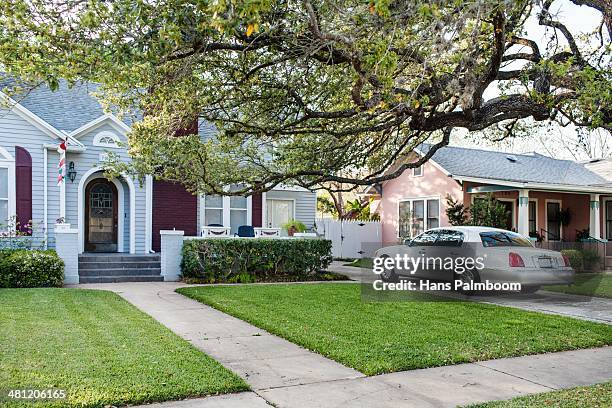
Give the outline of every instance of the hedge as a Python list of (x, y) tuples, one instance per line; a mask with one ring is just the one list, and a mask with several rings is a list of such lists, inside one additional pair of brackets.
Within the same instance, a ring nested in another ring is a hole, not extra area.
[(580, 250), (576, 249), (565, 249), (560, 252), (569, 258), (570, 264), (576, 271), (597, 271), (601, 269), (601, 260), (599, 255), (596, 250), (588, 249), (584, 249)]
[(332, 260), (331, 251), (331, 241), (320, 239), (268, 239), (213, 238), (188, 240), (183, 243), (181, 267), (183, 279), (203, 283), (246, 283), (260, 281), (306, 280), (320, 271), (328, 267)]
[(64, 261), (53, 251), (27, 250), (2, 250), (0, 253), (0, 287), (24, 288), (29, 287), (62, 287), (64, 276)]

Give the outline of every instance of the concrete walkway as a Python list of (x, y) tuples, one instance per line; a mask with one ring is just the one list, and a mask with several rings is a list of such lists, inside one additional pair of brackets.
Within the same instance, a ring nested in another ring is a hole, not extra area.
[[(490, 296), (475, 296), (467, 297), (454, 292), (432, 292), (442, 296), (472, 301), (483, 302), (545, 313), (554, 314), (603, 323), (612, 324), (612, 299), (585, 296), (545, 291), (545, 287), (534, 294), (525, 294), (513, 293)], [(340, 273), (357, 282), (374, 282), (375, 276), (370, 269), (344, 266), (346, 262), (334, 261), (327, 270)]]
[(177, 283), (123, 283), (82, 285), (78, 287), (113, 290), (246, 380), (255, 392), (159, 404), (160, 407), (211, 407), (228, 408), (265, 406), (265, 401), (277, 407), (448, 407), (499, 399), (612, 380), (612, 347), (488, 361), (476, 363), (403, 372), (367, 377), (356, 371), (266, 332), (245, 322), (175, 293), (176, 288), (184, 285)]

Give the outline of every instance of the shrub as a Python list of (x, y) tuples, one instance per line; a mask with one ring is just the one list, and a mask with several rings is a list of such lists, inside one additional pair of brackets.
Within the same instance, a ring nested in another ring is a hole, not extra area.
[(560, 252), (565, 255), (569, 258), (571, 267), (578, 271), (599, 271), (601, 268), (601, 259), (597, 251), (592, 249), (584, 249), (580, 250), (576, 249), (565, 249)]
[(582, 252), (578, 250), (574, 249), (564, 249), (566, 250), (561, 250), (561, 253), (566, 256), (567, 256), (570, 262), (571, 267), (576, 270), (582, 270), (584, 263)]
[(584, 269), (590, 271), (597, 271), (601, 269), (601, 264), (600, 266), (601, 259), (598, 252), (592, 249), (583, 249), (582, 251), (583, 263)]
[(15, 288), (36, 287), (61, 287), (63, 283), (64, 273), (64, 261), (53, 251), (25, 250), (4, 250), (0, 252), (0, 287), (11, 287)]
[(273, 281), (306, 280), (316, 274), (320, 270), (324, 269), (332, 262), (331, 251), (331, 241), (319, 239), (234, 239), (213, 238), (184, 241), (181, 268), (184, 279), (204, 283), (217, 283), (221, 282), (236, 283), (248, 283), (256, 281)]

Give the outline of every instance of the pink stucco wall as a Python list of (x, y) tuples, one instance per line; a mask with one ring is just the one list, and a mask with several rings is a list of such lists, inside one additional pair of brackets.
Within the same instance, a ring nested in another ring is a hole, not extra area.
[(460, 185), (454, 180), (449, 177), (443, 172), (430, 163), (425, 163), (423, 169), (423, 176), (413, 176), (411, 169), (406, 170), (400, 177), (388, 181), (383, 184), (383, 192), (380, 205), (380, 211), (382, 226), (382, 236), (384, 244), (390, 244), (398, 241), (398, 209), (399, 201), (404, 198), (434, 197), (438, 197), (440, 201), (440, 226), (448, 226), (448, 220), (446, 216), (446, 195), (449, 194), (455, 198), (461, 200), (462, 196), (462, 190)]

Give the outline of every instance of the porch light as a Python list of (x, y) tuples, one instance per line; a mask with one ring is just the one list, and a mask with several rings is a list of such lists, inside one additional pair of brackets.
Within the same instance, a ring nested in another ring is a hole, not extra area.
[(68, 177), (72, 183), (73, 183), (76, 178), (77, 173), (75, 169), (75, 164), (72, 160), (69, 164), (69, 168), (67, 174)]

